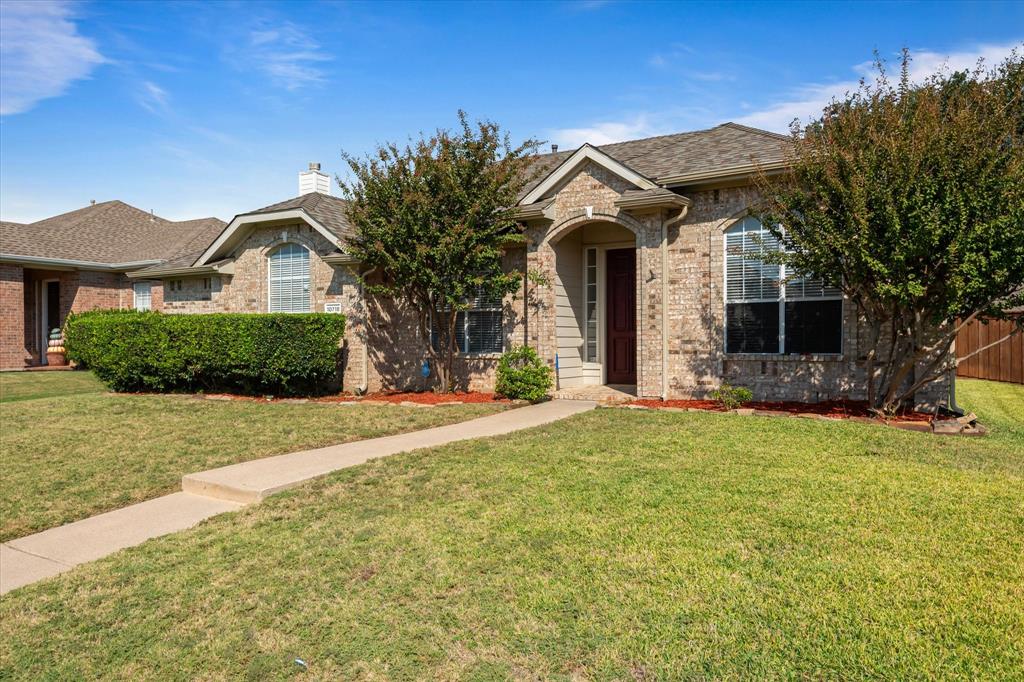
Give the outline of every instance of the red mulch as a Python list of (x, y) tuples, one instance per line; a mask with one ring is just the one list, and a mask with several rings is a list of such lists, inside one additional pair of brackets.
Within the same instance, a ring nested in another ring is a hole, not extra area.
[[(346, 393), (325, 396), (301, 397), (273, 397), (268, 400), (274, 402), (307, 400), (311, 403), (330, 403), (371, 401), (392, 403), (411, 402), (422, 404), (455, 403), (511, 403), (509, 399), (498, 397), (495, 393), (475, 392), (458, 392), (446, 394), (439, 394), (431, 392), (387, 392), (369, 394), (360, 398)], [(179, 394), (195, 398), (210, 399), (268, 402), (267, 397), (222, 393)], [(167, 395), (169, 394), (147, 393), (122, 393), (121, 395)]]
[[(787, 412), (793, 414), (816, 414), (834, 418), (875, 417), (867, 408), (867, 402), (834, 400), (815, 403), (806, 403), (791, 401), (767, 402), (746, 402), (742, 407), (758, 410)], [(716, 401), (704, 400), (665, 400), (641, 399), (632, 402), (632, 404), (653, 408), (669, 407), (695, 409), (723, 412), (727, 411)], [(932, 420), (932, 414), (908, 411), (898, 415), (897, 419), (901, 421), (922, 422), (927, 423)]]
[(441, 394), (430, 392), (387, 392), (369, 394), (362, 399), (367, 400), (385, 401), (394, 403), (411, 402), (423, 404), (432, 404), (458, 402), (467, 403), (509, 403), (508, 399), (502, 398), (493, 393), (477, 392), (458, 392), (446, 394)]

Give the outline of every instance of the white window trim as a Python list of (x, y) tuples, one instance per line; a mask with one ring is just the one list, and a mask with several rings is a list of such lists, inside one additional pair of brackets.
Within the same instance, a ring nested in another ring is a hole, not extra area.
[[(153, 283), (150, 281), (137, 281), (133, 283), (133, 310), (145, 311), (152, 310), (152, 299)], [(147, 287), (148, 289), (147, 295), (148, 301), (145, 308), (139, 308), (139, 289), (140, 285)]]
[[(304, 314), (313, 312), (314, 306), (313, 300), (312, 269), (312, 259), (313, 251), (305, 245), (296, 241), (286, 241), (276, 245), (267, 252), (265, 256), (267, 267), (267, 313), (274, 312), (289, 314)], [(272, 276), (271, 259), (274, 254), (289, 245), (295, 245), (305, 250), (309, 257), (309, 266), (307, 276), (307, 288), (309, 295), (309, 304), (306, 310), (302, 311), (272, 311)]]
[[(840, 315), (840, 350), (835, 353), (815, 353), (810, 355), (817, 357), (842, 357), (845, 352), (845, 298), (842, 294), (816, 297), (797, 297), (787, 298), (786, 267), (783, 263), (779, 265), (779, 298), (770, 298), (730, 299), (728, 287), (728, 231), (750, 216), (746, 216), (729, 225), (722, 233), (722, 247), (723, 259), (722, 263), (723, 321), (723, 353), (728, 356), (749, 356), (800, 357), (806, 354), (785, 354), (785, 305), (787, 300), (792, 302), (807, 301), (838, 301), (842, 303)], [(728, 306), (732, 304), (755, 303), (773, 303), (778, 302), (779, 329), (778, 350), (774, 352), (728, 352)]]

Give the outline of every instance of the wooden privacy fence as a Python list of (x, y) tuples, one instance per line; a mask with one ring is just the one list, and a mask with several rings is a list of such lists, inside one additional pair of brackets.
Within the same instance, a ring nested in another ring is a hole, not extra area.
[[(1024, 333), (1016, 333), (1008, 339), (969, 358), (960, 363), (957, 368), (957, 377), (969, 377), (1024, 384)], [(985, 324), (975, 319), (960, 331), (956, 340), (956, 356), (962, 358), (989, 344), (994, 343), (1011, 332), (1015, 322), (1007, 320), (993, 320)]]

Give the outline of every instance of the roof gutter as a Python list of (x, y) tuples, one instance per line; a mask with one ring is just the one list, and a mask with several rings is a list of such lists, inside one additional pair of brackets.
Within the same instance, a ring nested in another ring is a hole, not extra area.
[(158, 259), (117, 263), (106, 263), (68, 259), (28, 256), (14, 254), (0, 253), (0, 262), (36, 266), (45, 266), (57, 269), (73, 269), (114, 272), (126, 271), (160, 264), (166, 261)]
[(359, 264), (360, 260), (350, 254), (342, 252), (325, 255), (322, 260), (329, 265), (348, 266), (354, 266)]
[(617, 207), (625, 209), (651, 209), (660, 208), (681, 210), (679, 209), (688, 210), (692, 205), (692, 200), (686, 197), (670, 193), (660, 194), (649, 196), (631, 196), (623, 195), (616, 199), (614, 203)]
[(759, 172), (763, 172), (767, 174), (773, 174), (784, 171), (790, 167), (790, 163), (785, 160), (762, 163), (752, 163), (720, 168), (710, 171), (688, 173), (659, 177), (658, 181), (666, 186), (689, 185), (717, 181), (724, 181), (745, 179)]
[(226, 262), (202, 266), (175, 267), (140, 270), (125, 273), (129, 279), (159, 279), (180, 276), (195, 276), (213, 274), (234, 275), (234, 260)]

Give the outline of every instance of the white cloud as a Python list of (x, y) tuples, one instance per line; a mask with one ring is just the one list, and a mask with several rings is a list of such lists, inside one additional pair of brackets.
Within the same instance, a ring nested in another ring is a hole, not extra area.
[(621, 121), (609, 121), (601, 122), (586, 127), (554, 129), (549, 131), (547, 137), (564, 148), (575, 148), (587, 142), (594, 145), (602, 145), (625, 140), (654, 136), (661, 133), (651, 122), (647, 114), (641, 114), (627, 120)]
[[(790, 123), (795, 119), (805, 122), (810, 118), (818, 116), (831, 101), (857, 89), (860, 77), (871, 78), (874, 71), (873, 62), (865, 62), (852, 67), (858, 78), (829, 84), (809, 84), (796, 89), (788, 99), (736, 119), (738, 123), (766, 129), (783, 132), (788, 131)], [(974, 69), (980, 59), (991, 66), (1005, 59), (1015, 47), (1020, 48), (1021, 43), (1001, 45), (981, 45), (974, 49), (948, 53), (926, 50), (912, 51), (909, 77), (912, 82), (920, 82), (932, 74), (943, 70), (949, 72)], [(898, 78), (899, 63), (892, 59), (888, 65), (891, 77)]]
[(268, 76), (274, 85), (292, 91), (326, 82), (326, 73), (319, 65), (333, 58), (320, 50), (321, 46), (305, 30), (290, 22), (283, 22), (271, 28), (249, 31), (247, 47), (232, 54), (235, 61), (246, 66), (254, 66)]
[(33, 1), (3, 0), (0, 4), (0, 115), (8, 115), (27, 111), (42, 99), (59, 96), (64, 93), (72, 82), (88, 77), (96, 66), (107, 61), (98, 51), (94, 41), (78, 34), (69, 3), (53, 0), (37, 0)]
[(138, 104), (152, 113), (167, 113), (169, 110), (169, 95), (166, 90), (155, 84), (149, 81), (143, 81), (137, 97)]

